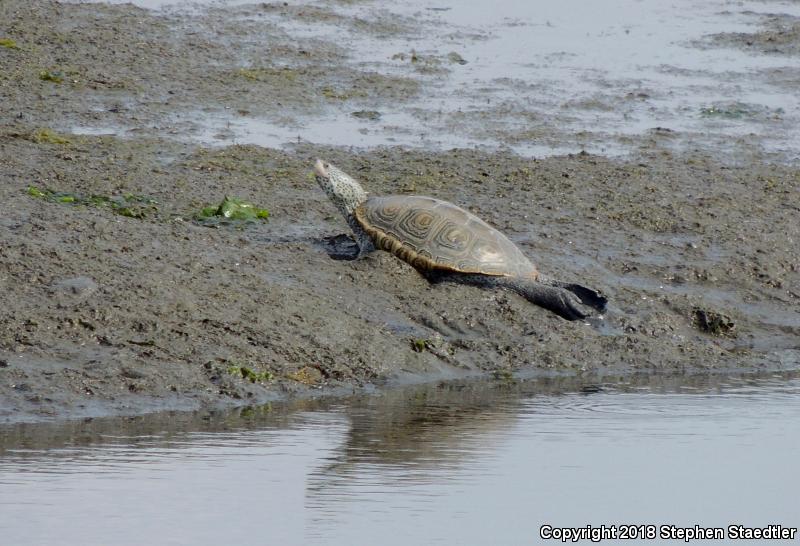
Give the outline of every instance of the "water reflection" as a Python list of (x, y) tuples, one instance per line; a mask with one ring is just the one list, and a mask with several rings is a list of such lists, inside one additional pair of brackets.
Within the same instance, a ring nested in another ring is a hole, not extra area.
[(98, 420), (63, 424), (17, 425), (0, 429), (0, 535), (11, 544), (172, 544), (258, 543), (268, 534), (270, 543), (358, 544), (379, 536), (385, 544), (532, 542), (540, 524), (581, 525), (623, 520), (658, 523), (662, 521), (727, 525), (733, 517), (747, 524), (795, 524), (792, 499), (800, 482), (794, 470), (800, 424), (800, 373), (736, 376), (661, 376), (593, 379), (553, 378), (513, 382), (449, 383), (339, 401), (302, 401), (229, 411)]

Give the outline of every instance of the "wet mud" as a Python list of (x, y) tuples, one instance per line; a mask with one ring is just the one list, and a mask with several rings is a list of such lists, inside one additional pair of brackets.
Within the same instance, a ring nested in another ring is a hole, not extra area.
[[(179, 15), (124, 6), (11, 1), (0, 3), (0, 200), (0, 421), (24, 421), (252, 404), (283, 398), (367, 391), (397, 384), (482, 375), (504, 380), (517, 374), (604, 375), (796, 369), (800, 361), (800, 167), (763, 158), (758, 143), (732, 163), (698, 147), (679, 152), (669, 146), (670, 133), (654, 131), (636, 138), (638, 153), (618, 159), (583, 153), (535, 159), (503, 150), (322, 146), (302, 141), (280, 149), (246, 145), (207, 147), (182, 137), (196, 128), (184, 114), (205, 108), (284, 122), (331, 108), (381, 112), (415, 100), (424, 84), (415, 67), (385, 75), (353, 60), (342, 45), (313, 39), (298, 43), (266, 20), (257, 29), (271, 40), (256, 41), (252, 11), (284, 10), (287, 18), (311, 18), (375, 33), (409, 32), (414, 20), (358, 19), (343, 14), (335, 3), (306, 11), (274, 4), (242, 7), (248, 18), (213, 9)], [(374, 194), (423, 194), (455, 202), (505, 232), (548, 275), (601, 290), (611, 302), (602, 322), (568, 322), (510, 292), (449, 284), (432, 285), (410, 267), (382, 251), (354, 261), (347, 225), (314, 182), (311, 171), (315, 157), (323, 157), (358, 178)], [(203, 208), (220, 203), (228, 195), (268, 209), (269, 220), (206, 226), (194, 219)], [(78, 134), (81, 126), (126, 127), (125, 135)], [(556, 126), (544, 138), (561, 138)], [(62, 198), (42, 198), (43, 189)]]
[(754, 32), (722, 33), (716, 34), (709, 37), (709, 43), (717, 46), (742, 48), (747, 51), (770, 55), (778, 55), (795, 56), (800, 54), (800, 17), (795, 17), (784, 14), (762, 15), (762, 28)]

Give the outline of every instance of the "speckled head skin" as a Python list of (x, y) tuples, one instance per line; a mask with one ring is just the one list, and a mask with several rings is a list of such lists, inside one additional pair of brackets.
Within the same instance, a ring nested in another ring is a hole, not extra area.
[(333, 165), (317, 158), (314, 169), (317, 182), (345, 217), (350, 224), (350, 219), (358, 206), (367, 200), (368, 194), (357, 181)]
[(344, 217), (355, 236), (359, 249), (359, 255), (364, 255), (375, 249), (371, 238), (362, 228), (355, 215), (355, 210), (368, 199), (368, 194), (357, 181), (333, 165), (317, 158), (314, 169), (316, 180)]

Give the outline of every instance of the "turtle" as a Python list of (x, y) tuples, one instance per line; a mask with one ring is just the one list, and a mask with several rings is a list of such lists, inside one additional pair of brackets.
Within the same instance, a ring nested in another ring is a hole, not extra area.
[(409, 264), (432, 282), (448, 281), (484, 287), (498, 287), (516, 292), (531, 302), (551, 311), (568, 320), (584, 319), (594, 315), (600, 315), (606, 310), (607, 298), (598, 291), (576, 284), (561, 282), (542, 275), (528, 257), (502, 233), (475, 215), (449, 202), (430, 197), (414, 195), (370, 196), (357, 180), (330, 163), (317, 158), (314, 169), (316, 181), (343, 215), (355, 237), (359, 258), (375, 250), (388, 251)]

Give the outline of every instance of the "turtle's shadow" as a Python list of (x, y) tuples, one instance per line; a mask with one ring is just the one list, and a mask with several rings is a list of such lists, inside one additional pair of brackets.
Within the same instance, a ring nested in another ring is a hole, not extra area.
[(339, 234), (318, 239), (317, 242), (325, 251), (331, 259), (343, 261), (351, 261), (356, 259), (359, 254), (359, 249), (358, 245), (352, 237), (346, 234)]

